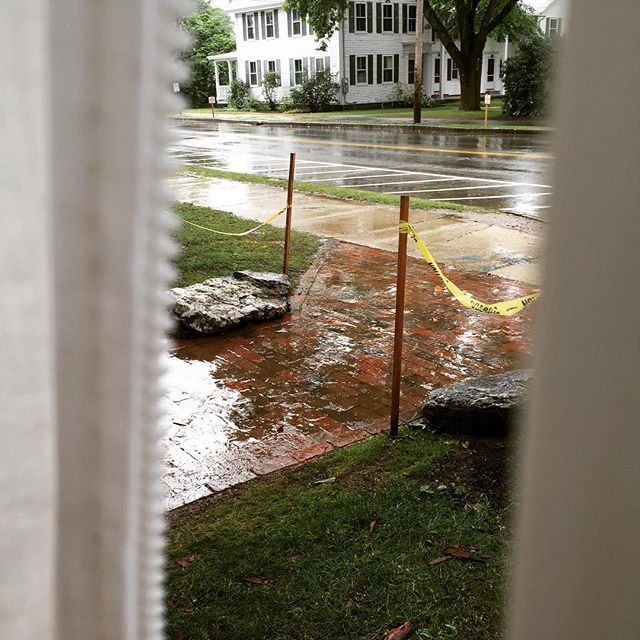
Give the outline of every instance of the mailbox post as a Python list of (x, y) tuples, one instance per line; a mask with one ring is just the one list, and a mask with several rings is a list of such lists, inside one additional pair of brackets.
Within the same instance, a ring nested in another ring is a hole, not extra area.
[(489, 106), (491, 103), (491, 94), (487, 93), (484, 95), (485, 117), (484, 124), (484, 128), (487, 129), (488, 127), (488, 118)]

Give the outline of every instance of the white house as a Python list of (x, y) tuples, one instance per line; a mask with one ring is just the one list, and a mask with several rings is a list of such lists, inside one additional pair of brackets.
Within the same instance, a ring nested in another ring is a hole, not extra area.
[(540, 12), (539, 19), (539, 24), (542, 31), (545, 35), (553, 37), (565, 34), (568, 28), (569, 8), (569, 0), (553, 0)]
[[(254, 97), (262, 100), (262, 80), (266, 72), (275, 71), (280, 77), (279, 97), (286, 96), (292, 87), (301, 83), (305, 75), (313, 75), (318, 69), (330, 69), (340, 84), (339, 103), (345, 105), (378, 104), (394, 100), (394, 92), (399, 84), (412, 91), (414, 80), (414, 56), (416, 21), (416, 2), (351, 2), (336, 32), (328, 41), (326, 50), (319, 50), (319, 44), (305, 17), (283, 9), (282, 2), (265, 0), (231, 0), (229, 11), (235, 24), (237, 51), (211, 57), (215, 64), (217, 103), (226, 104), (228, 97), (228, 81), (232, 67), (236, 68), (237, 78), (247, 82)], [(425, 94), (442, 98), (460, 95), (458, 69), (440, 41), (436, 39), (432, 30), (425, 21), (423, 49), (423, 85)], [(481, 91), (502, 94), (500, 68), (507, 54), (508, 45), (489, 39), (484, 52)]]

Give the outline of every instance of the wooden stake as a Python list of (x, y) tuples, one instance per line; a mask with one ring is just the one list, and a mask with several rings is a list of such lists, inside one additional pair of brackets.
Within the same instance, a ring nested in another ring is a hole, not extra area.
[[(392, 379), (390, 433), (390, 437), (396, 437), (398, 434), (400, 403), (403, 326), (404, 318), (405, 290), (407, 254), (407, 232), (399, 232), (396, 295), (396, 303)], [(400, 207), (400, 220), (405, 222), (409, 221), (409, 196), (401, 196)]]
[(288, 177), (287, 198), (286, 224), (285, 229), (284, 259), (283, 264), (283, 274), (288, 275), (290, 244), (292, 217), (293, 190), (294, 186), (295, 160), (295, 153), (290, 153), (289, 173)]

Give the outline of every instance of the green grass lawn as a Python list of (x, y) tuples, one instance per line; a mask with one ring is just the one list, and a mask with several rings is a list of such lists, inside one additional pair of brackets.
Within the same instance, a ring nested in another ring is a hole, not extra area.
[[(266, 476), (172, 512), (168, 532), (168, 637), (172, 640), (376, 640), (408, 619), (417, 628), (411, 638), (447, 640), (494, 640), (500, 637), (507, 565), (509, 498), (504, 472), (508, 449), (496, 443), (470, 443), (406, 429), (395, 442), (383, 435), (333, 452), (312, 463)], [(471, 547), (490, 557), (485, 563), (454, 560), (431, 566), (428, 561), (441, 556), (448, 545)]]
[[(268, 225), (253, 233), (243, 237), (232, 237), (220, 235), (185, 224), (176, 231), (176, 238), (180, 249), (175, 261), (177, 276), (173, 286), (186, 286), (214, 277), (229, 275), (237, 270), (247, 270), (281, 272), (283, 258), (284, 230)], [(173, 208), (180, 218), (202, 226), (227, 232), (242, 232), (257, 225), (258, 221), (242, 219), (229, 213), (187, 203), (176, 203)], [(293, 231), (289, 267), (290, 275), (294, 283), (308, 268), (322, 241), (317, 237), (309, 234)]]

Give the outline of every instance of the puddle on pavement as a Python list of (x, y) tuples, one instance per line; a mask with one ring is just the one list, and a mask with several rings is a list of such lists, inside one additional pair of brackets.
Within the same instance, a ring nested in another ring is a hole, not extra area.
[[(224, 488), (305, 459), (386, 428), (389, 408), (389, 374), (393, 335), (395, 264), (393, 253), (338, 242), (299, 310), (282, 320), (254, 325), (220, 336), (179, 341), (168, 357), (167, 393), (168, 415), (164, 441), (167, 447), (167, 507), (172, 508)], [(435, 282), (421, 260), (409, 260), (403, 366), (402, 410), (413, 415), (430, 389), (465, 377), (515, 369), (528, 349), (530, 312), (508, 319), (464, 310)], [(455, 273), (456, 282), (483, 299), (504, 299), (526, 293), (530, 286), (484, 274)]]

